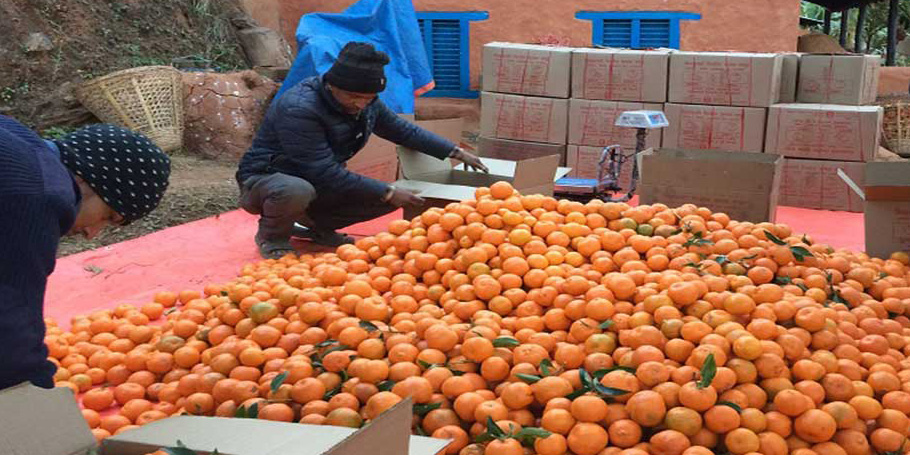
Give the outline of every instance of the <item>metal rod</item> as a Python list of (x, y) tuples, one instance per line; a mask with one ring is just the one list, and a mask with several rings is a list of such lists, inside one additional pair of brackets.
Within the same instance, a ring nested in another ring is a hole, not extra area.
[(896, 66), (896, 57), (898, 22), (899, 11), (898, 10), (899, 0), (891, 0), (890, 3), (888, 21), (888, 36), (887, 43), (886, 66)]
[(829, 9), (826, 8), (824, 13), (824, 17), (823, 32), (826, 34), (830, 35), (831, 31), (832, 13)]
[(868, 4), (865, 3), (859, 6), (855, 32), (854, 48), (854, 52), (859, 53), (865, 53), (864, 31), (868, 8)]
[(849, 25), (849, 21), (850, 9), (846, 9), (841, 12), (841, 18), (839, 38), (839, 43), (841, 47), (846, 49), (847, 43), (847, 37), (848, 35), (847, 30)]

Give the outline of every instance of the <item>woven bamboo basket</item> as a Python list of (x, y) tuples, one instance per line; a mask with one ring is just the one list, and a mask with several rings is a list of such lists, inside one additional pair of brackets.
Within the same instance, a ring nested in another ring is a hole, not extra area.
[(906, 95), (897, 95), (893, 96), (883, 97), (878, 100), (878, 104), (882, 106), (884, 110), (883, 131), (883, 145), (893, 152), (905, 157), (910, 157), (910, 96)]
[(144, 134), (164, 151), (168, 152), (182, 148), (184, 124), (184, 104), (181, 74), (176, 68), (168, 66), (146, 66), (116, 72), (83, 83), (76, 90), (76, 96), (83, 105), (102, 121), (124, 127)]

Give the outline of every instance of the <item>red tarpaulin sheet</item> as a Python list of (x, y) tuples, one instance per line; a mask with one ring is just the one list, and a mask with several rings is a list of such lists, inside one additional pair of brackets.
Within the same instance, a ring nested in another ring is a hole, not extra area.
[[(44, 315), (54, 318), (67, 328), (73, 316), (86, 314), (97, 309), (112, 308), (121, 303), (143, 304), (150, 301), (155, 293), (168, 290), (177, 292), (186, 289), (202, 290), (204, 284), (224, 282), (233, 278), (245, 264), (260, 260), (253, 240), (258, 218), (239, 210), (171, 228), (139, 238), (60, 259), (48, 285)], [(787, 207), (779, 207), (777, 221), (791, 226), (795, 232), (811, 234), (815, 241), (829, 244), (837, 248), (863, 250), (864, 237), (863, 214), (857, 213), (820, 211)], [(385, 230), (389, 221), (402, 216), (400, 210), (384, 217), (350, 227), (344, 231), (353, 235), (371, 235)]]

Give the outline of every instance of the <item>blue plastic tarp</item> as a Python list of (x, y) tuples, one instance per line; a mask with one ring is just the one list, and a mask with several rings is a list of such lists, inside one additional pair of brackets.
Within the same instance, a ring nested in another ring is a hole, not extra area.
[(413, 5), (410, 0), (360, 0), (341, 13), (312, 13), (302, 16), (296, 32), (298, 54), (278, 94), (279, 97), (285, 90), (309, 77), (323, 74), (329, 70), (338, 54), (345, 44), (352, 41), (369, 42), (390, 56), (390, 64), (385, 67), (387, 82), (386, 90), (378, 97), (398, 114), (414, 114), (415, 96), (431, 88), (433, 80)]

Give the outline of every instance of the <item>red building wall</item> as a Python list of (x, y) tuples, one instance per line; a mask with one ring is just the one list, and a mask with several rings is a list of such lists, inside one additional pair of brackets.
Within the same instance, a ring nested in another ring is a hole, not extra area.
[[(772, 52), (795, 51), (799, 32), (800, 0), (576, 0), (572, 1), (520, 0), (413, 0), (417, 11), (487, 11), (490, 18), (484, 21), (471, 22), (470, 29), (472, 83), (476, 86), (480, 71), (481, 50), (484, 43), (494, 41), (519, 42), (533, 42), (537, 37), (548, 34), (569, 38), (572, 46), (590, 46), (592, 37), (591, 21), (575, 19), (575, 13), (582, 10), (601, 11), (679, 11), (701, 14), (701, 21), (681, 21), (681, 49), (696, 51), (721, 51)], [(295, 43), (294, 34), (300, 15), (311, 12), (340, 12), (356, 0), (244, 0), (251, 12), (264, 25), (280, 29), (289, 42)]]

